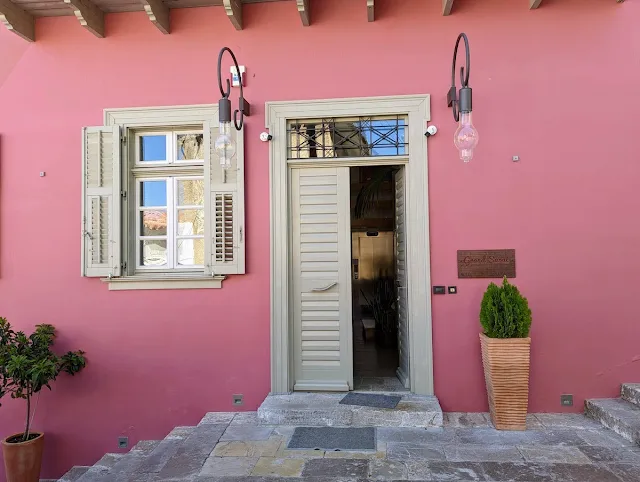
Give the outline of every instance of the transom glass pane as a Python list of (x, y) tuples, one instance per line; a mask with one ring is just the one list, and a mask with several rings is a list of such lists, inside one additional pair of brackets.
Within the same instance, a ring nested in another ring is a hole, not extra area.
[(204, 203), (204, 179), (182, 179), (177, 181), (178, 186), (177, 191), (178, 198), (177, 203), (180, 206), (202, 206)]
[(140, 264), (143, 266), (163, 266), (167, 264), (167, 240), (142, 240), (140, 243), (140, 249), (141, 257)]
[(167, 153), (167, 135), (146, 135), (140, 137), (140, 162), (159, 161), (166, 161)]
[(142, 206), (150, 206), (159, 207), (167, 205), (167, 197), (166, 180), (141, 181), (141, 194)]
[(288, 127), (288, 159), (361, 157), (376, 157), (403, 156), (408, 154), (407, 129), (408, 125), (406, 116), (386, 116), (382, 117), (335, 118), (302, 120), (290, 121)]
[(203, 134), (178, 134), (176, 143), (177, 151), (176, 155), (178, 160), (204, 160), (204, 139)]

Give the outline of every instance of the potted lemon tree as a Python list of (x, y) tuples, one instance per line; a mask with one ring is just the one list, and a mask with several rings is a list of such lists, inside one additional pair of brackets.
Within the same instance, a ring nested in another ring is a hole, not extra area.
[(62, 372), (73, 375), (83, 369), (86, 362), (82, 351), (69, 352), (63, 356), (59, 356), (52, 352), (51, 348), (55, 340), (55, 328), (48, 324), (37, 325), (35, 331), (29, 336), (20, 331), (14, 331), (6, 318), (0, 318), (0, 398), (8, 394), (14, 399), (24, 399), (26, 403), (26, 419), (24, 432), (10, 435), (1, 441), (7, 482), (38, 482), (40, 473), (44, 441), (44, 433), (31, 431), (33, 396), (45, 387), (51, 389), (50, 383)]
[(517, 287), (509, 283), (505, 275), (501, 287), (491, 282), (481, 301), (480, 320), (484, 332), (480, 334), (482, 358), (491, 417), (496, 430), (526, 430), (526, 418), (528, 407), (530, 356), (530, 347), (531, 341), (529, 334), (531, 323), (531, 312), (526, 298), (521, 295)]

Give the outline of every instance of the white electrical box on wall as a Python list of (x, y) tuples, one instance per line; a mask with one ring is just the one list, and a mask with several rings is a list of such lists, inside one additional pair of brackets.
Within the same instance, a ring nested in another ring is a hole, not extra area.
[[(230, 72), (232, 76), (232, 86), (237, 88), (240, 84), (240, 79), (239, 77), (235, 66), (231, 66), (230, 68)], [(242, 84), (244, 88), (245, 85), (245, 75), (244, 75), (246, 71), (245, 66), (239, 66), (240, 73), (242, 80)]]

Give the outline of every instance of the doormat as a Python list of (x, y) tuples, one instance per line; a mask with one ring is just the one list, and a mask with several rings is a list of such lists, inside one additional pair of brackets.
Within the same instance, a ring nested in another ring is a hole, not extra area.
[(353, 392), (349, 392), (339, 403), (341, 404), (350, 405), (354, 405), (370, 407), (391, 409), (395, 408), (402, 398), (401, 396), (377, 394), (369, 394)]
[(348, 427), (344, 428), (328, 427), (296, 427), (292, 437), (288, 445), (288, 449), (327, 450), (333, 451), (340, 450), (376, 450), (376, 436), (374, 427)]

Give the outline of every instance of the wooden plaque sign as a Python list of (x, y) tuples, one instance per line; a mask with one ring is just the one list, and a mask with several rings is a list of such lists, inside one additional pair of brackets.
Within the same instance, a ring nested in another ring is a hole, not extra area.
[(506, 249), (502, 250), (457, 250), (458, 274), (458, 278), (501, 278), (506, 275), (509, 279), (516, 277), (515, 266), (515, 249)]

